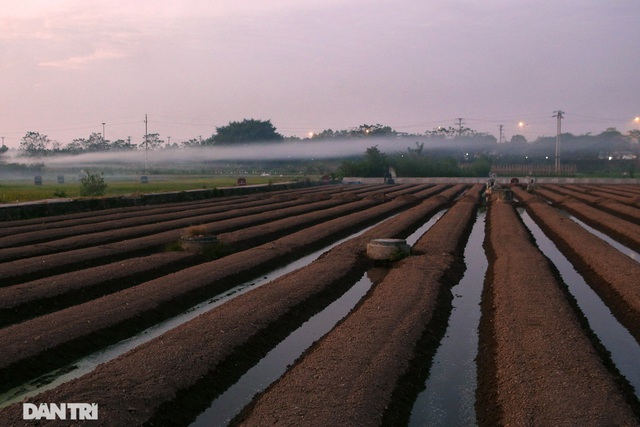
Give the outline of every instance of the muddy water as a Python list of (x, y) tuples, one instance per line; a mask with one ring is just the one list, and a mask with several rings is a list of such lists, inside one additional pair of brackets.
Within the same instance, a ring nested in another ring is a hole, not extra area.
[(481, 315), (480, 302), (484, 278), (488, 264), (482, 245), (485, 234), (485, 213), (481, 212), (478, 216), (472, 230), (464, 255), (467, 268), (462, 279), (452, 290), (454, 296), (452, 312), (446, 332), (434, 358), (424, 390), (417, 398), (411, 413), (409, 426), (470, 426), (476, 424), (476, 417), (474, 408), (476, 387), (476, 365), (475, 361), (478, 345), (478, 327)]
[(608, 308), (597, 295), (586, 283), (580, 274), (576, 272), (572, 265), (557, 248), (553, 242), (548, 238), (525, 211), (518, 210), (525, 224), (532, 233), (540, 250), (549, 258), (559, 271), (570, 292), (575, 298), (579, 307), (586, 317), (592, 330), (611, 354), (611, 358), (619, 371), (629, 382), (635, 388), (636, 396), (640, 397), (640, 346), (626, 328), (619, 323)]

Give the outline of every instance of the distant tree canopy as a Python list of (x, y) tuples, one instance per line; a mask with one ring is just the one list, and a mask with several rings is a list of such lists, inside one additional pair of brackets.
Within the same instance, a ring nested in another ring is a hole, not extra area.
[(326, 129), (319, 133), (315, 133), (311, 135), (311, 139), (323, 139), (346, 138), (377, 137), (375, 136), (393, 136), (397, 135), (397, 132), (389, 126), (384, 126), (380, 124), (371, 125), (363, 124), (356, 128), (348, 130), (341, 130), (335, 131), (331, 129)]
[(100, 133), (92, 133), (88, 139), (81, 138), (73, 141), (69, 148), (80, 151), (105, 151), (109, 150), (109, 144)]
[(527, 140), (525, 136), (518, 134), (516, 134), (511, 137), (510, 144), (523, 144), (521, 145), (527, 144), (528, 141)]
[(265, 120), (245, 119), (241, 122), (230, 122), (227, 126), (216, 127), (216, 134), (203, 142), (204, 145), (219, 144), (247, 143), (252, 142), (279, 141), (284, 139), (282, 135), (277, 132), (275, 127), (270, 120)]
[(30, 156), (42, 155), (46, 153), (51, 143), (50, 139), (45, 135), (41, 134), (37, 132), (27, 132), (21, 140), (19, 148), (25, 152)]
[(64, 148), (59, 148), (58, 151), (75, 154), (85, 152), (121, 151), (128, 150), (132, 150), (136, 148), (131, 142), (120, 139), (112, 142), (105, 140), (101, 133), (92, 133), (88, 139), (83, 138), (75, 139)]
[(388, 162), (385, 154), (380, 151), (377, 146), (373, 146), (366, 149), (364, 156), (361, 160), (351, 161), (353, 160), (345, 160), (340, 167), (340, 173), (344, 176), (380, 177), (384, 175), (388, 170)]
[(461, 166), (456, 158), (449, 156), (437, 156), (426, 155), (423, 151), (423, 145), (416, 143), (416, 149), (408, 148), (408, 155), (401, 153), (395, 153), (388, 156), (380, 151), (377, 146), (367, 148), (362, 158), (358, 160), (344, 160), (339, 167), (339, 172), (342, 176), (361, 177), (382, 177), (391, 168), (395, 169), (398, 176), (426, 177), (441, 176), (445, 177), (460, 176), (474, 176), (487, 177), (491, 168), (491, 160), (486, 156), (479, 156), (472, 161)]
[(425, 131), (425, 135), (429, 137), (436, 138), (442, 138), (469, 137), (485, 136), (489, 134), (481, 132), (477, 132), (477, 131), (467, 127), (461, 127), (455, 128), (450, 126), (445, 128), (441, 126), (433, 129)]
[(154, 134), (149, 134), (144, 137), (143, 138), (143, 142), (139, 144), (141, 148), (145, 148), (145, 146), (149, 149), (154, 150), (162, 148), (162, 144), (164, 143), (164, 140), (160, 139), (160, 138), (158, 133), (152, 133)]

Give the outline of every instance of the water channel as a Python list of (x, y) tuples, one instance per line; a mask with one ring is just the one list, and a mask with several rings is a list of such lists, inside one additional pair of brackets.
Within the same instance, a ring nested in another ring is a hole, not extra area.
[(611, 354), (611, 358), (619, 371), (635, 389), (636, 396), (640, 397), (640, 350), (640, 346), (626, 328), (619, 323), (610, 310), (598, 296), (587, 284), (583, 278), (549, 238), (544, 233), (524, 210), (518, 209), (525, 224), (529, 229), (534, 237), (539, 248), (556, 267), (560, 273), (570, 292), (576, 300), (580, 309), (586, 317), (591, 328), (601, 342)]
[(591, 227), (575, 217), (564, 212), (560, 211), (562, 213), (567, 215), (571, 220), (575, 222), (586, 230), (605, 241), (618, 250), (624, 254), (628, 256), (634, 260), (640, 263), (640, 254), (626, 246), (618, 242), (607, 235)]
[(471, 426), (476, 424), (475, 406), (475, 396), (477, 385), (475, 359), (478, 347), (478, 328), (481, 316), (480, 303), (484, 279), (488, 264), (483, 247), (486, 212), (480, 212), (472, 229), (464, 254), (466, 270), (460, 282), (450, 290), (454, 295), (453, 306), (447, 329), (434, 358), (423, 392), (419, 394), (414, 404), (409, 422), (409, 426)]
[[(309, 347), (332, 329), (339, 321), (345, 317), (376, 283), (383, 279), (387, 270), (382, 268), (373, 268), (366, 273), (346, 292), (322, 311), (311, 318), (268, 353), (261, 361), (248, 371), (229, 389), (212, 401), (211, 406), (201, 413), (191, 425), (191, 427), (218, 426), (227, 425), (253, 398), (257, 394), (264, 390), (286, 372), (288, 366), (293, 364)], [(406, 238), (408, 245), (413, 245), (447, 210), (442, 210), (435, 215)]]
[[(318, 258), (321, 254), (346, 241), (362, 234), (378, 224), (374, 224), (349, 236), (339, 240), (268, 273), (259, 278), (243, 283), (211, 298), (187, 310), (182, 314), (166, 320), (155, 325), (133, 336), (80, 359), (69, 365), (48, 373), (19, 386), (0, 394), (0, 408), (55, 387), (61, 384), (81, 376), (91, 371), (100, 364), (109, 361), (142, 344), (149, 341), (174, 328), (240, 295), (299, 268), (304, 267)], [(392, 219), (395, 215), (381, 222)]]
[[(240, 295), (265, 284), (286, 274), (309, 264), (326, 252), (346, 241), (361, 235), (381, 223), (392, 219), (398, 214), (394, 214), (378, 223), (365, 228), (298, 259), (282, 267), (276, 269), (257, 279), (245, 282), (199, 304), (187, 310), (182, 314), (159, 323), (135, 335), (85, 357), (71, 364), (43, 375), (17, 387), (0, 394), (0, 408), (37, 394), (79, 377), (91, 371), (100, 364), (109, 361), (144, 343), (149, 341), (174, 328)], [(438, 219), (444, 214), (445, 210), (443, 210), (408, 237), (406, 242), (414, 242)]]

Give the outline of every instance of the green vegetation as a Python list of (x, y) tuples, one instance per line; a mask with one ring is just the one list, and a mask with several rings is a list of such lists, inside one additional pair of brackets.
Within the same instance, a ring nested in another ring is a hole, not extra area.
[[(107, 186), (104, 196), (112, 196), (135, 195), (146, 193), (167, 192), (217, 188), (222, 187), (234, 187), (237, 182), (237, 177), (228, 176), (215, 178), (193, 175), (149, 175), (149, 184), (141, 184), (138, 176), (126, 178), (120, 177), (111, 177), (105, 174), (104, 179)], [(59, 197), (77, 198), (81, 197), (81, 187), (79, 179), (69, 180), (68, 175), (66, 184), (57, 184), (56, 177), (43, 174), (43, 185), (34, 185), (33, 178), (9, 181), (5, 180), (0, 181), (0, 203), (13, 203), (49, 199)], [(248, 176), (247, 180), (249, 185), (291, 181), (300, 179), (300, 177), (292, 176), (273, 177), (269, 176)]]
[(397, 176), (410, 177), (459, 177), (463, 176), (482, 177), (488, 176), (491, 168), (491, 160), (486, 156), (482, 155), (475, 159), (461, 163), (452, 156), (428, 156), (422, 150), (423, 146), (416, 143), (417, 149), (408, 148), (408, 154), (397, 154), (387, 155), (381, 152), (376, 146), (368, 148), (362, 158), (358, 160), (346, 160), (339, 166), (339, 171), (342, 176), (373, 177), (382, 177), (391, 168), (396, 171)]
[[(639, 177), (640, 168), (640, 129), (623, 133), (611, 127), (599, 134), (573, 135), (567, 132), (561, 135), (561, 171), (554, 170), (555, 137), (539, 137), (531, 142), (521, 135), (512, 135), (511, 139), (498, 142), (494, 136), (464, 127), (438, 127), (420, 134), (409, 134), (396, 131), (389, 126), (364, 124), (347, 130), (327, 129), (304, 138), (281, 136), (269, 120), (246, 119), (216, 128), (216, 133), (207, 139), (197, 138), (165, 145), (159, 134), (146, 134), (147, 149), (162, 153), (149, 165), (138, 156), (129, 155), (146, 145), (121, 140), (109, 142), (99, 132), (63, 145), (37, 132), (27, 132), (20, 144), (21, 151), (15, 154), (5, 148), (0, 153), (0, 203), (6, 203), (63, 197), (74, 198), (101, 194), (112, 196), (236, 186), (238, 177), (246, 176), (249, 185), (292, 180), (316, 180), (323, 176), (338, 180), (345, 176), (360, 177), (381, 177), (394, 172), (397, 177), (486, 177), (491, 172), (510, 175), (531, 174), (538, 176), (612, 177), (621, 178)], [(211, 160), (206, 156), (199, 156), (198, 150), (207, 151), (203, 146), (244, 146), (253, 142), (257, 153), (263, 148), (258, 145), (275, 142), (284, 149), (293, 148), (297, 155), (284, 155), (279, 159), (246, 160), (241, 157)], [(102, 171), (104, 181), (81, 184), (77, 177), (80, 171), (88, 166)], [(124, 152), (107, 161), (95, 160), (103, 156), (79, 156), (77, 163), (73, 161), (75, 155), (97, 152)], [(56, 184), (56, 174), (66, 175), (66, 184)], [(140, 181), (143, 169), (150, 182), (144, 185)], [(34, 185), (34, 176), (42, 176), (42, 185)], [(70, 155), (57, 162), (60, 155)]]
[(232, 253), (232, 249), (229, 245), (225, 243), (220, 241), (216, 241), (215, 243), (208, 244), (203, 247), (200, 255), (209, 260), (214, 260), (228, 255)]
[(275, 126), (268, 120), (264, 121), (252, 119), (248, 120), (246, 119), (241, 122), (230, 122), (228, 125), (216, 128), (216, 134), (203, 142), (204, 145), (221, 144), (246, 143), (272, 141), (279, 141), (285, 139), (276, 130)]
[(108, 185), (104, 181), (103, 174), (98, 172), (85, 171), (87, 172), (80, 180), (80, 195), (84, 197), (91, 196), (101, 196), (105, 194)]

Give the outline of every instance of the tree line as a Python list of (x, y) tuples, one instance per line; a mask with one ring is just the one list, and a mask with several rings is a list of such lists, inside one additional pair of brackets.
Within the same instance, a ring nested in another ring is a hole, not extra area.
[[(398, 132), (389, 126), (364, 124), (348, 130), (337, 130), (327, 129), (303, 139), (295, 137), (285, 138), (269, 120), (245, 119), (241, 121), (233, 121), (224, 126), (216, 127), (216, 133), (205, 139), (195, 138), (168, 146), (158, 133), (147, 134), (139, 144), (132, 143), (130, 139), (109, 141), (101, 133), (91, 133), (88, 138), (79, 138), (64, 146), (37, 132), (29, 132), (21, 139), (20, 148), (27, 156), (45, 156), (59, 154), (76, 154), (89, 152), (122, 151), (141, 149), (155, 150), (169, 148), (213, 146), (226, 146), (237, 144), (290, 141), (325, 141), (361, 138), (393, 137), (401, 140), (414, 139), (416, 148), (408, 148), (408, 157), (404, 161), (409, 168), (410, 159), (423, 152), (426, 143), (431, 156), (453, 156), (458, 162), (485, 156), (506, 161), (545, 160), (554, 153), (556, 137), (540, 137), (530, 142), (522, 135), (514, 135), (506, 143), (499, 143), (493, 135), (464, 127), (438, 127), (420, 134), (407, 134)], [(561, 148), (563, 159), (589, 159), (598, 158), (637, 159), (639, 154), (640, 130), (633, 130), (625, 134), (612, 127), (599, 134), (574, 135), (567, 132), (561, 135)]]

